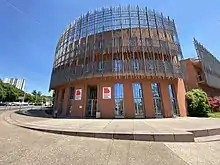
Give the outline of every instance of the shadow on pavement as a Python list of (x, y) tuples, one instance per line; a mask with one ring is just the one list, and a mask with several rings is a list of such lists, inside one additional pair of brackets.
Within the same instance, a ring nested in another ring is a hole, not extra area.
[(69, 116), (63, 116), (59, 115), (56, 117), (53, 116), (53, 109), (51, 108), (45, 108), (41, 109), (33, 109), (19, 110), (15, 111), (16, 114), (28, 116), (34, 117), (49, 118), (64, 119), (78, 119), (81, 117)]
[(16, 114), (28, 116), (35, 117), (47, 118), (51, 118), (54, 116), (52, 115), (53, 109), (49, 108), (45, 108), (43, 109), (33, 109), (23, 110), (19, 110), (15, 111)]

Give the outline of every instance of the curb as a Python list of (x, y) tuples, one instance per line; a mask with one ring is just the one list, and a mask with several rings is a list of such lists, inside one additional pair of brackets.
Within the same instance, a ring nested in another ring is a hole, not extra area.
[(50, 133), (66, 135), (72, 136), (89, 137), (96, 138), (109, 139), (126, 140), (145, 141), (164, 142), (195, 142), (194, 138), (194, 134), (192, 132), (174, 133), (131, 133), (111, 132), (92, 132), (80, 131), (62, 130), (43, 128), (20, 123), (12, 118), (11, 115), (13, 112), (11, 113), (3, 116), (4, 120), (8, 123), (13, 125), (32, 130)]
[(212, 129), (208, 129), (200, 130), (195, 130), (187, 131), (193, 133), (195, 138), (200, 137), (212, 136), (216, 135), (220, 135), (220, 128), (216, 128)]

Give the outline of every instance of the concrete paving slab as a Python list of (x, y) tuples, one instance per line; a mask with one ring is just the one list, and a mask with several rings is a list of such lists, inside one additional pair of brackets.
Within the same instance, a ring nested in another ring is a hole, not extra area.
[[(55, 133), (62, 134), (77, 136), (83, 136), (92, 137), (120, 139), (129, 140), (138, 140), (142, 141), (144, 140), (155, 141), (178, 142), (180, 141), (185, 142), (193, 142), (195, 137), (210, 136), (208, 135), (220, 134), (220, 120), (206, 119), (202, 118), (201, 120), (198, 118), (186, 118), (164, 119), (99, 119), (44, 119), (37, 117), (33, 117), (25, 116), (11, 112), (5, 112), (5, 119), (12, 124), (18, 125), (27, 128)], [(186, 129), (190, 126), (191, 125), (190, 129)], [(198, 128), (195, 127), (198, 126)]]

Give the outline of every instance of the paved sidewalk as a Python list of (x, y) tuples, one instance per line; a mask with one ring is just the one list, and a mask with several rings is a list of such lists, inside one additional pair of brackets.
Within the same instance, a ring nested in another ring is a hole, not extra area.
[(31, 129), (62, 134), (72, 135), (77, 136), (85, 136), (101, 138), (119, 139), (128, 140), (137, 140), (154, 141), (177, 142), (193, 142), (195, 137), (201, 137), (213, 135), (220, 135), (220, 119), (206, 118), (182, 118), (154, 119), (59, 119), (43, 118), (26, 116), (17, 114), (13, 112), (4, 112), (5, 120), (12, 124)]

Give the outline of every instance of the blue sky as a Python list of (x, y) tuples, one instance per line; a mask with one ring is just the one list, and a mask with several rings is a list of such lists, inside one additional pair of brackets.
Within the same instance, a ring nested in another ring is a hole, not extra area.
[(17, 77), (26, 79), (26, 90), (30, 92), (34, 89), (40, 90), (45, 94), (47, 94), (49, 85), (50, 77), (56, 44), (61, 33), (67, 26), (72, 21), (81, 14), (93, 9), (105, 6), (124, 4), (137, 4), (141, 6), (146, 6), (151, 9), (155, 9), (156, 11), (163, 12), (164, 15), (169, 16), (175, 20), (184, 57), (193, 57), (196, 55), (194, 47), (192, 42), (192, 38), (195, 37), (211, 52), (220, 60), (220, 49), (219, 45), (220, 37), (220, 11), (219, 13), (220, 0), (214, 0), (207, 1), (199, 0), (162, 0), (164, 1), (158, 0), (102, 0), (0, 0), (0, 78), (7, 77)]

